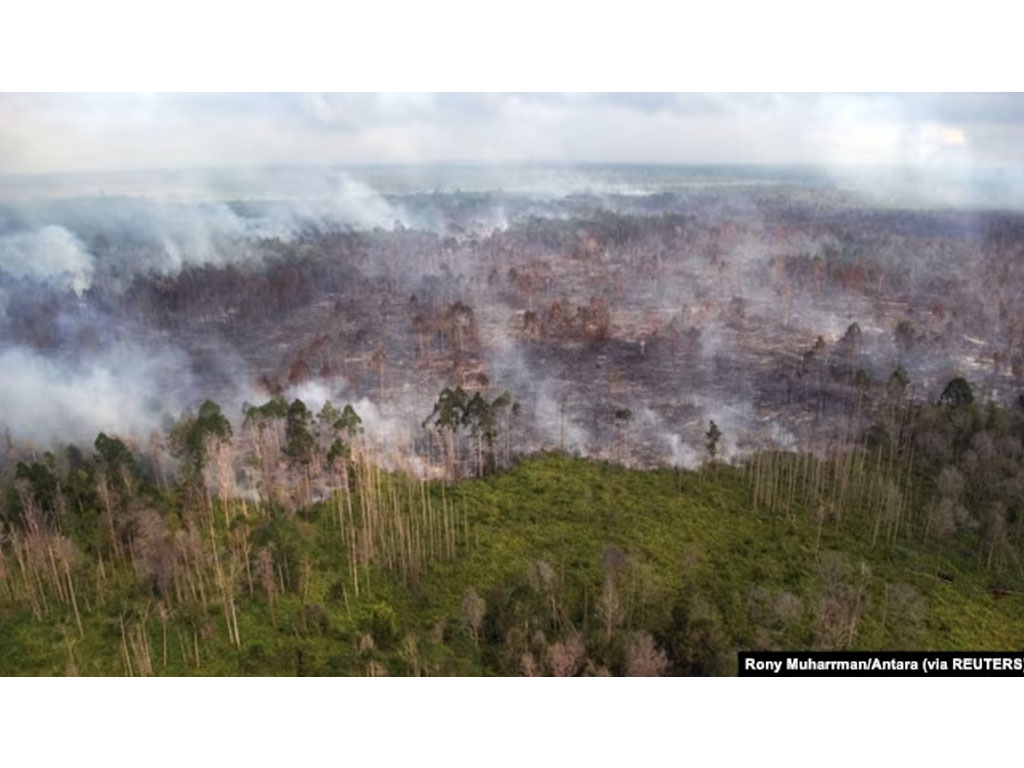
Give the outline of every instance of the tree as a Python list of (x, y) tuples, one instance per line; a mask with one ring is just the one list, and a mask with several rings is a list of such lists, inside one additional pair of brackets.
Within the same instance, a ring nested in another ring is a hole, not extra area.
[(457, 463), (456, 444), (455, 440), (457, 431), (466, 422), (466, 412), (469, 400), (467, 393), (460, 387), (453, 388), (447, 387), (440, 393), (431, 413), (423, 423), (424, 427), (432, 423), (439, 435), (444, 441), (447, 465), (450, 472), (454, 477)]
[(351, 437), (363, 432), (362, 421), (356, 412), (350, 404), (346, 404), (340, 416), (334, 424), (334, 430), (344, 431)]
[(288, 403), (283, 397), (277, 396), (261, 406), (250, 406), (244, 407), (245, 419), (245, 425), (252, 425), (262, 428), (268, 423), (275, 419), (282, 419), (286, 418), (288, 411)]
[(461, 614), (463, 622), (470, 634), (474, 642), (478, 642), (479, 632), (483, 624), (483, 620), (486, 612), (486, 601), (481, 597), (472, 588), (465, 593), (461, 603)]
[(253, 457), (261, 475), (260, 480), (262, 492), (268, 496), (274, 495), (274, 470), (280, 445), (279, 423), (287, 419), (288, 403), (284, 398), (278, 396), (259, 406), (254, 406), (247, 404), (243, 406), (244, 426), (250, 430), (252, 437)]
[(633, 677), (650, 677), (663, 675), (667, 669), (669, 664), (665, 652), (658, 648), (653, 638), (648, 633), (640, 631), (631, 634), (626, 647), (626, 675)]
[(858, 354), (862, 345), (863, 333), (858, 323), (852, 322), (848, 327), (844, 335), (837, 343), (836, 347), (839, 354), (847, 357), (851, 357)]
[(186, 482), (197, 482), (201, 479), (203, 470), (207, 461), (210, 442), (223, 442), (229, 440), (232, 435), (232, 429), (229, 421), (224, 417), (218, 404), (211, 400), (206, 400), (200, 407), (198, 414), (194, 417), (186, 413), (179, 422), (172, 427), (169, 437), (169, 446), (172, 455), (182, 460), (182, 467)]
[(818, 336), (813, 346), (802, 354), (801, 363), (798, 371), (798, 375), (802, 376), (807, 373), (811, 366), (824, 355), (826, 348), (826, 344), (822, 336)]
[(553, 568), (543, 560), (536, 560), (531, 563), (527, 570), (527, 581), (532, 589), (546, 600), (550, 609), (551, 619), (553, 623), (557, 622), (558, 614), (556, 595), (557, 576)]
[(339, 461), (348, 460), (351, 456), (351, 449), (342, 438), (338, 437), (333, 440), (328, 449), (326, 457), (329, 466), (332, 467)]
[(602, 562), (603, 577), (602, 588), (597, 600), (597, 609), (604, 625), (604, 640), (607, 645), (611, 644), (612, 634), (625, 617), (625, 608), (620, 591), (620, 584), (623, 573), (628, 563), (628, 558), (625, 552), (615, 546), (610, 546), (605, 549)]
[(905, 353), (912, 349), (919, 341), (919, 337), (912, 323), (904, 318), (896, 325), (894, 333), (895, 342), (900, 351)]
[(258, 551), (255, 566), (258, 581), (263, 589), (268, 602), (270, 623), (276, 628), (275, 605), (275, 600), (277, 589), (275, 576), (273, 555), (269, 547), (265, 546)]
[(894, 399), (898, 399), (903, 396), (909, 383), (909, 377), (905, 369), (901, 366), (897, 366), (890, 376), (887, 385), (887, 391), (890, 397)]
[(314, 460), (319, 461), (319, 454), (316, 450), (317, 443), (311, 428), (313, 417), (307, 406), (297, 397), (289, 406), (286, 419), (285, 442), (284, 452), (292, 469), (298, 472), (305, 492), (300, 496), (301, 502), (307, 504), (312, 502), (312, 494), (310, 472), (310, 465)]
[(447, 387), (440, 393), (431, 413), (423, 423), (424, 428), (429, 423), (433, 422), (434, 427), (440, 430), (456, 431), (463, 422), (468, 401), (468, 394), (460, 387), (453, 388)]
[(819, 570), (822, 587), (817, 609), (816, 643), (824, 649), (833, 650), (848, 648), (853, 642), (857, 628), (865, 610), (870, 571), (863, 562), (856, 567), (844, 553), (826, 551), (820, 557)]
[(482, 446), (485, 439), (489, 445), (493, 444), (495, 425), (493, 412), (488, 402), (482, 396), (478, 391), (468, 400), (463, 417), (463, 423), (470, 431), (471, 436), (477, 441), (477, 475), (482, 477), (484, 464)]
[(378, 647), (385, 650), (391, 647), (398, 638), (399, 628), (397, 615), (393, 608), (387, 603), (378, 603), (372, 607), (370, 619), (370, 630), (374, 644)]
[(583, 666), (586, 658), (586, 647), (581, 637), (574, 632), (566, 640), (554, 643), (548, 648), (547, 660), (552, 675), (558, 677), (570, 677), (576, 675)]
[(326, 400), (321, 410), (317, 415), (317, 421), (321, 428), (332, 430), (335, 428), (335, 424), (341, 417), (341, 412), (332, 404), (330, 400)]
[(133, 455), (124, 442), (117, 438), (112, 438), (101, 432), (93, 444), (99, 456), (99, 466), (103, 471), (109, 483), (119, 488), (127, 488), (130, 481), (137, 473), (137, 469)]
[(723, 436), (719, 428), (713, 420), (711, 419), (709, 429), (705, 435), (706, 439), (706, 448), (712, 463), (715, 462), (719, 453), (719, 447), (720, 441)]
[(340, 411), (328, 400), (324, 405), (317, 417), (319, 425), (318, 435), (325, 442), (329, 442), (326, 455), (328, 467), (334, 467), (337, 462), (351, 458), (351, 446), (349, 441), (356, 435), (362, 432), (362, 420), (349, 403), (345, 405), (344, 410)]
[(470, 430), (471, 436), (475, 438), (477, 443), (477, 453), (478, 475), (483, 475), (485, 467), (483, 448), (485, 442), (488, 449), (488, 465), (494, 466), (494, 445), (497, 434), (498, 417), (511, 403), (511, 396), (507, 391), (493, 401), (489, 401), (477, 392), (467, 402), (463, 411), (461, 423)]
[(15, 479), (27, 481), (35, 501), (43, 510), (51, 513), (55, 511), (58, 502), (59, 486), (57, 477), (54, 470), (54, 459), (53, 454), (46, 452), (43, 463), (37, 462), (26, 463), (19, 461), (15, 469)]
[(205, 434), (212, 434), (223, 440), (230, 438), (232, 434), (232, 429), (229, 421), (224, 417), (218, 404), (208, 399), (201, 405), (197, 419), (198, 428)]
[(969, 382), (963, 377), (956, 377), (948, 382), (939, 399), (940, 404), (947, 405), (957, 408), (970, 405), (974, 402), (974, 398), (972, 388)]
[(458, 300), (447, 308), (445, 315), (448, 332), (453, 348), (457, 351), (463, 350), (467, 344), (475, 339), (476, 330), (475, 317), (472, 308)]
[(312, 416), (308, 408), (301, 400), (296, 398), (289, 406), (286, 419), (286, 443), (284, 451), (294, 465), (308, 465), (312, 458), (315, 441), (311, 430)]

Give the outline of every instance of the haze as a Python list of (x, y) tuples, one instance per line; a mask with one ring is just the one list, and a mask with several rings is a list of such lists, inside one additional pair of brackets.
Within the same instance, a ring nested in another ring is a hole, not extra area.
[(23, 94), (0, 96), (0, 174), (19, 174), (281, 164), (332, 164), (474, 162), (750, 163), (1003, 170), (1020, 170), (1024, 159), (1024, 100), (1012, 94), (840, 95), (836, 94)]

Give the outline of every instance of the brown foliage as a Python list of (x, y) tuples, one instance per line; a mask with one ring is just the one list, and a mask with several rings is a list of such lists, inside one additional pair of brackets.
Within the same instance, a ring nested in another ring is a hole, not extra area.
[(647, 632), (634, 632), (630, 635), (626, 648), (626, 675), (633, 677), (650, 677), (663, 675), (668, 668), (669, 663), (665, 652), (658, 648), (653, 638)]
[(547, 656), (548, 665), (552, 675), (558, 677), (570, 677), (576, 675), (583, 666), (586, 660), (586, 649), (582, 638), (577, 634), (572, 634), (566, 640), (555, 643), (549, 646)]

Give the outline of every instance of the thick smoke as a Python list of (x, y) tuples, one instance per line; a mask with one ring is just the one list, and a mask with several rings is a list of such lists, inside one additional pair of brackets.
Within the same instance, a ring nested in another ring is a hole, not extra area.
[(90, 286), (94, 268), (93, 259), (79, 239), (64, 227), (50, 224), (37, 230), (26, 230), (0, 236), (0, 269), (16, 278), (28, 278), (70, 288), (78, 294)]
[[(821, 181), (792, 174), (623, 168), (511, 173), (506, 181), (493, 170), (457, 169), (412, 177), (308, 171), (306, 184), (254, 177), (230, 189), (146, 187), (146, 196), (112, 184), (104, 195), (56, 194), (11, 200), (0, 212), (0, 301), (3, 308), (3, 421), (16, 440), (91, 442), (99, 430), (143, 437), (171, 417), (211, 396), (237, 421), (243, 404), (280, 393), (305, 400), (315, 412), (325, 400), (353, 404), (364, 418), (365, 438), (392, 465), (421, 461), (427, 439), (421, 425), (442, 385), (483, 386), (490, 398), (507, 389), (520, 404), (513, 426), (520, 450), (558, 449), (635, 464), (697, 465), (706, 458), (704, 433), (713, 419), (722, 431), (721, 457), (728, 461), (764, 445), (804, 448), (831, 429), (827, 410), (845, 408), (857, 375), (879, 386), (899, 363), (923, 392), (954, 372), (986, 376), (1001, 333), (1012, 330), (1012, 295), (971, 315), (945, 316), (938, 300), (954, 288), (962, 295), (985, 296), (987, 282), (972, 263), (985, 246), (986, 230), (973, 218), (876, 206)], [(217, 305), (234, 287), (263, 291)], [(1005, 377), (991, 388), (1009, 392)], [(912, 329), (895, 336), (899, 320)]]
[[(22, 296), (26, 289), (42, 298), (56, 296), (60, 302), (45, 312), (68, 348), (59, 353), (32, 345), (7, 347), (0, 354), (0, 400), (4, 407), (2, 422), (15, 439), (30, 439), (44, 445), (53, 442), (91, 442), (100, 430), (141, 437), (207, 394), (220, 396), (233, 409), (256, 396), (229, 351), (219, 350), (217, 367), (228, 371), (229, 383), (214, 392), (202, 392), (194, 371), (197, 362), (171, 338), (147, 340), (128, 338), (146, 331), (70, 306), (62, 296), (70, 290), (79, 300), (95, 283), (105, 291), (123, 291), (136, 275), (176, 275), (184, 266), (244, 263), (253, 258), (253, 243), (268, 237), (288, 242), (302, 232), (386, 228), (403, 224), (404, 213), (363, 183), (342, 175), (322, 197), (246, 204), (207, 200), (192, 202), (161, 198), (150, 188), (148, 197), (55, 197), (10, 203), (0, 214), (0, 316), (9, 322), (0, 334), (11, 336), (11, 324), (24, 319), (6, 317), (12, 296)], [(84, 347), (76, 341), (85, 334), (94, 343)]]
[(172, 348), (157, 353), (139, 348), (108, 350), (78, 363), (42, 355), (30, 349), (17, 348), (0, 352), (0, 401), (3, 405), (2, 420), (13, 436), (20, 439), (31, 438), (42, 448), (68, 443), (90, 445), (100, 431), (141, 437), (160, 427), (168, 417), (175, 417), (189, 404), (195, 386), (188, 376), (189, 364), (184, 355)]
[(368, 186), (346, 175), (339, 175), (315, 195), (253, 201), (161, 198), (155, 189), (147, 196), (56, 196), (40, 199), (9, 202), (6, 209), (0, 208), (0, 270), (14, 277), (28, 277), (38, 280), (62, 280), (79, 292), (89, 287), (95, 275), (102, 273), (105, 279), (122, 283), (135, 274), (174, 274), (187, 265), (241, 263), (253, 257), (252, 242), (268, 237), (288, 241), (305, 232), (386, 229), (413, 224), (404, 211)]

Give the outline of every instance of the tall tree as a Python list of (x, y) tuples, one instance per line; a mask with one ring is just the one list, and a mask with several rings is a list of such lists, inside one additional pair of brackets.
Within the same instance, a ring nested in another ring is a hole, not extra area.
[(308, 465), (312, 459), (315, 441), (312, 431), (312, 415), (304, 402), (297, 398), (289, 406), (286, 419), (286, 438), (285, 453), (293, 465)]
[(721, 431), (715, 422), (711, 419), (709, 428), (705, 435), (706, 441), (705, 446), (712, 463), (716, 461), (720, 451), (720, 442), (723, 436)]
[(187, 413), (172, 427), (168, 441), (171, 454), (182, 461), (182, 470), (187, 483), (200, 483), (207, 460), (211, 444), (228, 441), (232, 435), (232, 426), (223, 414), (219, 405), (208, 398), (201, 406), (197, 414), (193, 416)]
[(939, 399), (940, 404), (947, 405), (957, 408), (970, 405), (974, 402), (974, 397), (971, 385), (964, 377), (956, 377), (948, 382)]

